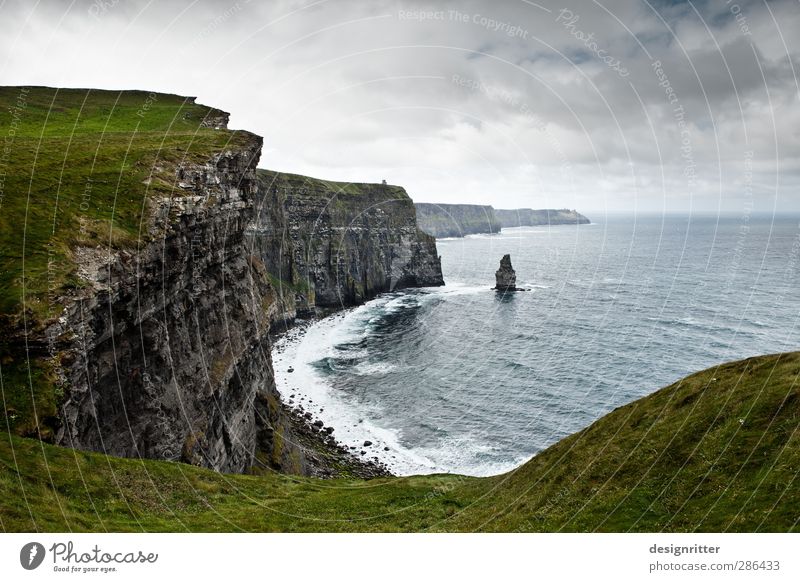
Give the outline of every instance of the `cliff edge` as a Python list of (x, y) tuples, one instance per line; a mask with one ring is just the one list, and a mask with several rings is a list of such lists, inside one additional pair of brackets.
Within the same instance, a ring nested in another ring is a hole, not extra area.
[(525, 226), (547, 226), (591, 223), (589, 219), (576, 211), (568, 209), (496, 209), (491, 206), (464, 204), (445, 204), (415, 203), (420, 229), (436, 238), (461, 237), (471, 234), (490, 234), (499, 233), (502, 228)]
[(586, 217), (575, 210), (567, 209), (536, 209), (524, 208), (511, 210), (503, 209), (495, 209), (495, 214), (503, 227), (536, 226), (580, 224), (589, 224), (590, 220)]

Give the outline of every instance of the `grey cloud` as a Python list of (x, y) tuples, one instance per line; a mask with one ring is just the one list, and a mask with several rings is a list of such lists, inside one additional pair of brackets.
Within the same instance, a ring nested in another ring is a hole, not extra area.
[[(0, 9), (5, 22), (15, 23), (15, 33), (0, 37), (2, 82), (110, 88), (142, 88), (198, 96), (198, 100), (232, 111), (231, 123), (266, 136), (262, 166), (338, 179), (386, 179), (406, 185), (416, 200), (450, 202), (490, 202), (500, 206), (572, 206), (588, 210), (629, 208), (634, 199), (640, 208), (662, 209), (717, 208), (721, 190), (725, 209), (741, 208), (742, 152), (753, 149), (757, 198), (770, 209), (776, 195), (780, 209), (800, 210), (800, 149), (798, 91), (800, 10), (794, 1), (737, 0), (736, 15), (730, 3), (617, 0), (610, 2), (538, 2), (544, 9), (522, 2), (327, 1), (149, 3), (82, 0), (73, 4), (6, 2)], [(674, 106), (681, 105), (697, 179), (694, 189), (687, 185), (683, 139)], [(658, 59), (678, 102), (672, 102), (651, 64)], [(628, 74), (622, 75), (601, 59), (617, 60)], [(570, 24), (559, 13), (565, 8), (579, 18)]]

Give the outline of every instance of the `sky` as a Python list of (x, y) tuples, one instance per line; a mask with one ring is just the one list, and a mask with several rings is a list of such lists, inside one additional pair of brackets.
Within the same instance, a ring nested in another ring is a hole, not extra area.
[(728, 0), (685, 2), (642, 0), (532, 2), (528, 0), (438, 2), (321, 0), (156, 2), (115, 0), (0, 2), (0, 16), (6, 26), (0, 38), (0, 84), (147, 90), (195, 96), (199, 102), (231, 112), (229, 128), (248, 130), (265, 137), (260, 167), (335, 180), (400, 184), (419, 202), (490, 204), (498, 208), (574, 208), (584, 212), (721, 212), (739, 214), (800, 211), (800, 1)]

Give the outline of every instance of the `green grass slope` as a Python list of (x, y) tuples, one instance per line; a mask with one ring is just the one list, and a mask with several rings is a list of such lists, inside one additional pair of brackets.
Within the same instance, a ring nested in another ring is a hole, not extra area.
[(34, 341), (50, 318), (59, 316), (64, 305), (63, 296), (82, 285), (72, 258), (75, 247), (134, 248), (147, 239), (148, 198), (182, 194), (174, 172), (179, 163), (203, 163), (216, 154), (253, 137), (249, 133), (210, 129), (203, 122), (220, 117), (221, 112), (180, 96), (133, 91), (111, 91), (33, 87), (0, 87), (0, 293), (0, 366), (4, 414), (0, 415), (0, 431), (8, 426), (18, 435), (38, 434), (48, 439), (52, 432), (47, 420), (54, 418), (59, 395), (53, 386), (52, 373), (40, 360), (30, 358), (20, 338), (25, 332)]
[(572, 531), (795, 531), (800, 517), (800, 434), (800, 352), (752, 358), (703, 371), (608, 414), (589, 427), (557, 443), (515, 471), (497, 477), (475, 478), (447, 475), (377, 479), (372, 481), (299, 479), (280, 475), (253, 476), (225, 475), (180, 464), (124, 459), (54, 447), (32, 440), (4, 435), (0, 440), (0, 528), (7, 531)]

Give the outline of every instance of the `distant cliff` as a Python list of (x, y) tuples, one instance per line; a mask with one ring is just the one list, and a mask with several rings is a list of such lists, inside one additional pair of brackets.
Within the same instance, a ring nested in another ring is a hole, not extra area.
[(283, 302), (283, 317), (291, 320), (295, 308), (302, 311), (318, 307), (335, 308), (359, 304), (382, 292), (411, 287), (443, 285), (440, 261), (436, 251), (435, 239), (418, 228), (413, 203), (403, 188), (384, 184), (360, 184), (333, 182), (297, 175), (258, 169), (258, 197), (256, 218), (248, 230), (253, 252), (261, 258)]
[(545, 209), (537, 210), (525, 208), (523, 209), (495, 209), (495, 215), (503, 227), (579, 224), (588, 224), (591, 220), (574, 210), (566, 209)]
[(463, 204), (446, 204), (416, 203), (417, 220), (421, 230), (437, 238), (454, 237), (461, 237), (469, 234), (486, 233), (499, 233), (502, 225), (495, 215), (494, 209), (490, 206)]
[(589, 224), (589, 219), (572, 209), (516, 209), (512, 210), (496, 209), (491, 206), (463, 204), (447, 204), (415, 203), (419, 228), (425, 232), (437, 238), (460, 237), (470, 234), (489, 233), (498, 233), (504, 227), (580, 224)]

